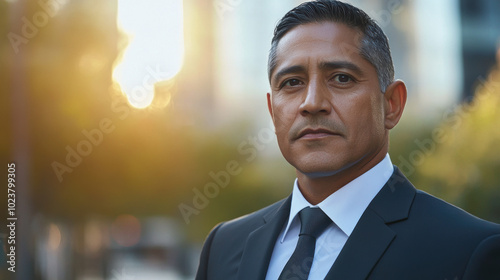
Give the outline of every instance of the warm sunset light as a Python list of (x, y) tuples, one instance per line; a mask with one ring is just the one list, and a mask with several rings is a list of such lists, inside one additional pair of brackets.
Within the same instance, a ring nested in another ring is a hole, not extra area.
[(118, 26), (128, 37), (128, 43), (120, 63), (114, 68), (113, 79), (118, 82), (122, 90), (127, 96), (129, 103), (136, 108), (145, 108), (153, 102), (155, 84), (172, 78), (178, 73), (182, 66), (184, 50), (183, 33), (183, 15), (182, 0), (173, 0), (169, 1), (159, 0), (150, 0), (145, 3), (140, 1), (126, 0), (118, 0)]

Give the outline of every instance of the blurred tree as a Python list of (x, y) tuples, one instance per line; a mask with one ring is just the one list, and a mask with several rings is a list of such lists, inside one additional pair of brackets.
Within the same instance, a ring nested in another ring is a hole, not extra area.
[[(206, 236), (210, 229), (220, 222), (230, 220), (257, 210), (287, 196), (295, 179), (295, 172), (276, 150), (276, 142), (272, 133), (272, 138), (267, 138), (263, 141), (258, 137), (259, 133), (267, 129), (253, 127), (245, 122), (237, 122), (221, 128), (218, 132), (206, 133), (202, 142), (193, 147), (196, 151), (199, 172), (194, 177), (196, 182), (187, 186), (190, 192), (180, 200), (178, 206), (182, 204), (192, 207), (196, 198), (201, 206), (194, 209), (198, 211), (186, 220), (179, 208), (178, 213), (179, 219), (187, 223), (188, 234), (195, 240), (202, 241)], [(210, 188), (208, 196), (205, 190), (209, 184), (218, 186), (215, 190)], [(232, 173), (228, 170), (228, 166), (234, 166)]]
[[(14, 121), (10, 116), (9, 97), (14, 91), (7, 82), (13, 77), (13, 57), (23, 56), (28, 93), (29, 121), (32, 172), (30, 179), (33, 198), (33, 211), (50, 216), (75, 221), (93, 215), (113, 217), (125, 213), (140, 215), (175, 214), (179, 197), (188, 193), (196, 181), (194, 174), (199, 174), (203, 171), (197, 162), (198, 158), (192, 146), (201, 145), (198, 149), (213, 148), (203, 144), (204, 135), (211, 132), (201, 130), (193, 133), (198, 128), (180, 125), (183, 115), (174, 115), (170, 107), (152, 108), (141, 110), (130, 107), (125, 97), (112, 82), (111, 72), (126, 44), (127, 38), (118, 30), (116, 22), (116, 1), (26, 1), (23, 20), (28, 27), (22, 27), (18, 30), (8, 25), (9, 2), (0, 2), (1, 23), (0, 56), (2, 64), (0, 80), (5, 87), (1, 87), (2, 107), (8, 121), (1, 124), (5, 133), (0, 142), (1, 157), (11, 162), (12, 132)], [(22, 37), (28, 28), (33, 33), (21, 44), (14, 46), (7, 35), (10, 31)], [(41, 2), (54, 4), (50, 13)]]
[[(481, 82), (477, 88), (473, 101), (456, 107), (453, 111), (445, 114), (441, 124), (428, 135), (426, 144), (420, 144), (420, 152), (428, 152), (422, 164), (417, 164), (414, 182), (417, 186), (449, 201), (484, 219), (500, 222), (500, 131), (499, 127), (500, 113), (500, 71), (498, 66), (491, 71), (487, 79)], [(498, 59), (500, 64), (500, 49)]]
[[(126, 45), (127, 37), (120, 32), (116, 24), (116, 1), (70, 1), (54, 2), (50, 15), (39, 1), (27, 1), (23, 14), (32, 25), (35, 16), (45, 14), (46, 21), (36, 23), (36, 30), (28, 40), (14, 47), (7, 35), (10, 31), (24, 37), (22, 28), (17, 30), (7, 22), (9, 3), (0, 0), (0, 36), (0, 59), (2, 63), (0, 79), (5, 86), (12, 79), (14, 58), (18, 55), (23, 57), (28, 97), (31, 164), (30, 185), (32, 195), (33, 211), (55, 219), (76, 222), (92, 217), (113, 218), (121, 214), (130, 214), (139, 216), (166, 215), (181, 217), (178, 207), (181, 203), (192, 203), (195, 189), (201, 189), (214, 180), (210, 173), (225, 170), (229, 162), (236, 161), (242, 171), (231, 177), (228, 186), (219, 190), (219, 194), (191, 222), (188, 229), (194, 239), (202, 240), (210, 228), (217, 223), (252, 211), (283, 197), (286, 191), (278, 186), (289, 187), (294, 177), (283, 160), (264, 156), (264, 152), (248, 143), (248, 137), (255, 136), (256, 129), (247, 123), (236, 121), (224, 127), (206, 127), (202, 124), (182, 121), (186, 119), (200, 119), (204, 116), (194, 118), (177, 106), (176, 96), (183, 95), (182, 86), (172, 86), (167, 106), (151, 106), (146, 109), (133, 109), (112, 79), (111, 73)], [(0, 139), (0, 154), (9, 161), (13, 160), (11, 151), (13, 122), (9, 100), (14, 88), (1, 87), (2, 108), (8, 122), (1, 122), (5, 137)], [(255, 150), (255, 159), (237, 149), (242, 143)], [(203, 105), (203, 100), (196, 100), (197, 92), (191, 92), (193, 103)], [(192, 83), (196, 76), (184, 79)], [(176, 84), (175, 77), (170, 83)], [(282, 173), (292, 174), (282, 177)]]

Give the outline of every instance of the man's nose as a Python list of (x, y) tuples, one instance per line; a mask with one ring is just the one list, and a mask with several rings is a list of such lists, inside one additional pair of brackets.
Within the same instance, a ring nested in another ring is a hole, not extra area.
[(304, 99), (300, 107), (300, 111), (302, 115), (309, 115), (309, 114), (313, 115), (322, 113), (325, 114), (329, 114), (331, 111), (329, 96), (330, 94), (326, 86), (318, 81), (314, 80), (309, 82), (306, 94)]

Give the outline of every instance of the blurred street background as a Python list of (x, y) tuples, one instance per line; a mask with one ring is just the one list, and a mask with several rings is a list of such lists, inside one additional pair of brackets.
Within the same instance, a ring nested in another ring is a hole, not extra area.
[[(296, 174), (279, 153), (264, 95), (269, 91), (267, 76), (267, 56), (275, 24), (289, 10), (303, 1), (283, 0), (0, 0), (0, 90), (2, 178), (8, 178), (8, 164), (15, 163), (15, 212), (9, 213), (7, 179), (1, 192), (0, 279), (33, 280), (96, 280), (193, 279), (204, 238), (217, 223), (251, 212), (288, 196)], [(410, 94), (401, 123), (391, 133), (391, 159), (417, 187), (461, 207), (482, 218), (500, 223), (500, 16), (500, 2), (495, 0), (353, 0), (348, 2), (360, 7), (376, 20), (389, 37), (397, 78), (405, 80)], [(11, 231), (5, 225), (16, 217), (15, 273), (9, 271)]]

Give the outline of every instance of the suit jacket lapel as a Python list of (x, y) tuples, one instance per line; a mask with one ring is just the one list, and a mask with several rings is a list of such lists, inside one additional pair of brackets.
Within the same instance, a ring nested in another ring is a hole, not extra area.
[(407, 219), (412, 202), (416, 192), (415, 189), (399, 170), (395, 166), (395, 171), (389, 180), (373, 200), (363, 214), (355, 228), (326, 277), (327, 280), (340, 279), (366, 279), (375, 265), (389, 246), (396, 235), (387, 224), (396, 222)]
[(275, 243), (284, 224), (287, 221), (289, 214), (291, 202), (291, 196), (289, 196), (276, 211), (269, 213), (263, 217), (264, 223), (261, 227), (249, 234), (242, 256), (237, 279), (242, 280), (265, 279), (268, 267), (274, 247)]

